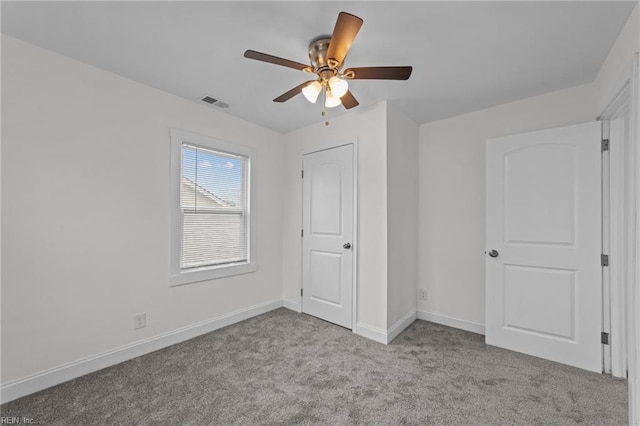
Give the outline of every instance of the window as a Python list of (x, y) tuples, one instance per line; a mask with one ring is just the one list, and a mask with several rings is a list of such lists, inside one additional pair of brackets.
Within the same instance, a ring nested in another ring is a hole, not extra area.
[(222, 265), (234, 264), (248, 261), (246, 230), (247, 214), (246, 167), (248, 162), (246, 157), (224, 153), (189, 144), (182, 143), (181, 206), (183, 222), (183, 230), (181, 268), (186, 269)]
[(250, 211), (250, 169), (251, 161), (249, 149), (197, 135), (173, 129), (171, 133), (172, 157), (172, 200), (171, 285), (178, 285), (256, 271), (255, 254), (252, 227), (255, 220)]

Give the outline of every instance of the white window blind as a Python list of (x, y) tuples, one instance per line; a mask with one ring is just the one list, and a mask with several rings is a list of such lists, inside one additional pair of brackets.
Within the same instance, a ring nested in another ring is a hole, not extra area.
[(221, 152), (186, 143), (182, 143), (181, 184), (180, 197), (183, 220), (181, 268), (188, 269), (235, 264), (249, 261), (248, 236), (248, 157)]

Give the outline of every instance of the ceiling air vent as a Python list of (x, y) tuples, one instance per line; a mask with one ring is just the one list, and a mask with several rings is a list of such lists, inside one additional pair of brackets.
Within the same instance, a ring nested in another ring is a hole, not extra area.
[(203, 95), (198, 99), (201, 101), (209, 105), (212, 105), (221, 108), (225, 109), (229, 108), (229, 104), (221, 100), (220, 100), (208, 95)]

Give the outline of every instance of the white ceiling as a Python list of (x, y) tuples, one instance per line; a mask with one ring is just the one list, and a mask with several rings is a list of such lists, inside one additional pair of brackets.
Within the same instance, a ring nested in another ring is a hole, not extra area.
[[(308, 43), (317, 36), (331, 33), (338, 13), (344, 11), (360, 16), (365, 21), (346, 60), (346, 67), (397, 65), (411, 65), (415, 68), (409, 81), (352, 81), (349, 86), (362, 107), (387, 99), (406, 111), (418, 124), (593, 81), (608, 52), (636, 2), (480, 2), (340, 2), (318, 1), (290, 2), (1, 2), (2, 32), (176, 95), (193, 100), (205, 93), (229, 103), (228, 113), (281, 132), (286, 132), (321, 120), (321, 105), (309, 103), (300, 95), (283, 104), (273, 103), (272, 99), (308, 79), (309, 75), (295, 70), (242, 58), (247, 48), (308, 64)], [(330, 110), (330, 117), (347, 112), (341, 107)]]

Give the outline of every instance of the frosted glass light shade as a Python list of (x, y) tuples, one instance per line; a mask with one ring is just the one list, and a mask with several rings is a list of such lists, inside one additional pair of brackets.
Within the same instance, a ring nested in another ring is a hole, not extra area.
[(312, 103), (315, 103), (320, 93), (322, 88), (321, 84), (317, 81), (314, 81), (314, 82), (306, 86), (302, 89), (302, 92), (306, 99)]
[(330, 108), (332, 108), (337, 106), (341, 104), (341, 99), (338, 97), (333, 95), (333, 94), (331, 90), (327, 89), (326, 92), (325, 107)]
[(329, 86), (333, 95), (339, 98), (345, 95), (348, 90), (348, 83), (347, 81), (336, 76), (334, 76), (329, 79)]

